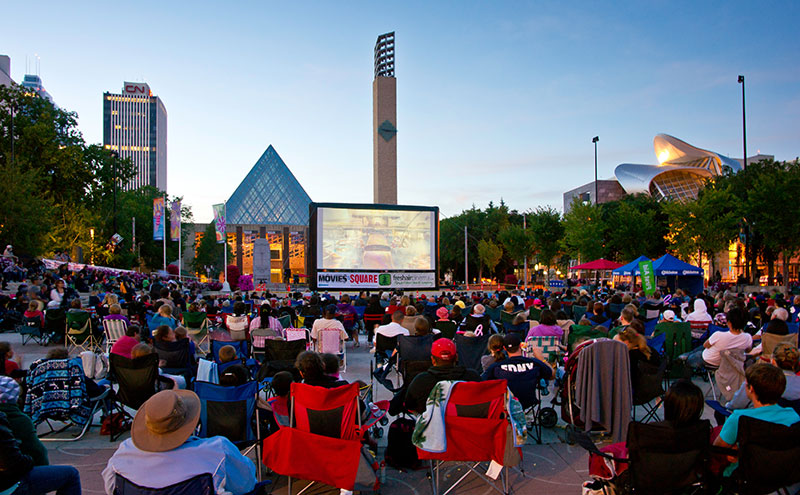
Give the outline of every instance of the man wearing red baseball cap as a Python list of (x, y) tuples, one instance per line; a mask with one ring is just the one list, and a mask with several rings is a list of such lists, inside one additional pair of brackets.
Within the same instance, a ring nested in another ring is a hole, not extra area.
[(431, 350), (431, 356), (432, 366), (426, 371), (416, 376), (410, 384), (406, 393), (404, 405), (408, 411), (420, 414), (425, 411), (427, 398), (437, 382), (448, 380), (471, 381), (481, 381), (480, 376), (473, 370), (457, 365), (457, 352), (455, 343), (451, 340), (446, 338), (440, 338), (433, 343)]

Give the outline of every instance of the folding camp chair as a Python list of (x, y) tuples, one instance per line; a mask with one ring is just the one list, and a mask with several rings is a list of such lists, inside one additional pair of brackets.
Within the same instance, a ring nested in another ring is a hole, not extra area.
[(292, 326), (291, 317), (291, 315), (287, 314), (284, 315), (279, 317), (278, 320), (281, 325), (283, 329), (289, 328)]
[[(259, 442), (260, 436), (260, 423), (256, 407), (258, 387), (257, 381), (251, 381), (236, 387), (228, 387), (205, 382), (195, 382), (194, 389), (201, 402), (201, 410), (199, 436), (205, 438), (218, 435), (226, 438), (236, 445), (246, 455), (255, 448), (257, 459), (261, 459)], [(261, 469), (257, 462), (258, 479), (261, 480)], [(255, 418), (256, 428), (254, 433), (252, 425)]]
[(26, 317), (23, 324), (17, 326), (17, 331), (20, 335), (22, 340), (22, 345), (24, 345), (32, 340), (40, 345), (47, 345), (48, 338), (43, 332), (43, 325), (41, 317), (37, 316), (32, 317)]
[(304, 328), (284, 328), (284, 331), (287, 341), (301, 340), (307, 343), (309, 340), (309, 331)]
[[(503, 380), (492, 380), (484, 382), (458, 382), (452, 385), (447, 405), (444, 412), (444, 425), (446, 440), (446, 450), (442, 452), (430, 452), (417, 448), (419, 459), (430, 461), (432, 490), (434, 495), (438, 495), (440, 488), (440, 473), (443, 463), (450, 461), (463, 463), (466, 468), (464, 475), (445, 491), (443, 495), (450, 493), (471, 473), (477, 474), (491, 488), (504, 495), (510, 494), (508, 471), (506, 464), (507, 432), (510, 424), (505, 409), (505, 395), (507, 391), (507, 382)], [(503, 466), (500, 475), (502, 479), (502, 489), (497, 487), (495, 482), (478, 470), (479, 463), (493, 461)]]
[(330, 353), (338, 356), (340, 360), (342, 372), (346, 372), (346, 348), (345, 341), (341, 339), (341, 332), (337, 329), (326, 328), (319, 331), (317, 336), (316, 349), (318, 353)]
[(402, 378), (404, 384), (409, 384), (416, 375), (429, 369), (431, 365), (431, 348), (434, 341), (434, 336), (430, 334), (423, 336), (410, 336), (400, 335), (397, 337), (398, 349), (397, 369)]
[(306, 350), (306, 344), (304, 340), (287, 341), (279, 340), (265, 340), (264, 361), (259, 370), (256, 379), (261, 380), (271, 377), (278, 372), (283, 371), (290, 371), (297, 381), (301, 379), (299, 372), (295, 367), (295, 362), (298, 355), (302, 352)]
[(354, 383), (331, 389), (316, 387), (300, 383), (291, 383), (290, 425), (279, 430), (265, 439), (263, 447), (263, 463), (275, 472), (288, 477), (288, 493), (292, 494), (292, 477), (313, 482), (296, 493), (301, 494), (317, 482), (348, 490), (377, 490), (378, 480), (373, 465), (374, 460), (367, 458), (361, 448), (362, 424), (358, 384)]
[(209, 322), (206, 313), (202, 312), (185, 312), (182, 314), (183, 318), (183, 322), (188, 334), (195, 342), (199, 349), (200, 349), (207, 353), (209, 346)]
[(258, 360), (258, 356), (262, 357), (261, 362), (263, 360), (266, 345), (264, 341), (281, 338), (281, 337), (277, 331), (270, 328), (256, 328), (251, 331), (252, 347), (252, 355), (254, 359)]
[(183, 376), (189, 389), (192, 380), (195, 374), (195, 365), (188, 338), (174, 341), (154, 341), (154, 349), (162, 362), (160, 368), (166, 374)]
[[(512, 325), (515, 318), (520, 312), (509, 313), (505, 311), (501, 311), (500, 319), (502, 324), (503, 328), (505, 328)], [(470, 314), (468, 313), (464, 313), (462, 310), (462, 314)]]
[(444, 320), (440, 320), (435, 322), (434, 327), (440, 331), (442, 337), (447, 338), (452, 340), (455, 336), (457, 329), (457, 324), (454, 322), (449, 320), (445, 321)]
[(593, 326), (587, 325), (580, 325), (576, 324), (571, 326), (567, 340), (568, 346), (568, 352), (572, 352), (577, 344), (583, 341), (607, 337), (607, 332), (595, 330)]
[(551, 336), (533, 336), (526, 339), (523, 354), (527, 357), (533, 357), (533, 351), (534, 347), (540, 349), (546, 361), (551, 364), (559, 362), (559, 360), (563, 354), (562, 347), (560, 343), (561, 339), (557, 336)]
[(472, 369), (478, 373), (482, 373), (481, 357), (488, 352), (487, 347), (489, 335), (486, 333), (481, 336), (471, 337), (467, 337), (463, 334), (456, 334), (454, 341), (456, 345), (458, 360), (458, 364), (467, 368)]
[(236, 350), (236, 354), (238, 358), (245, 359), (249, 358), (250, 354), (249, 347), (249, 342), (245, 340), (235, 341), (229, 341), (213, 340), (210, 340), (210, 349), (209, 351), (213, 358), (213, 360), (219, 364), (221, 362), (219, 356), (219, 351), (222, 347), (230, 345)]
[(665, 377), (672, 378), (681, 378), (685, 372), (681, 367), (676, 366), (679, 356), (691, 350), (691, 328), (689, 322), (662, 322), (656, 326), (652, 339), (657, 339), (664, 334), (664, 356), (667, 361), (667, 365)]
[(501, 323), (501, 315), (502, 309), (498, 308), (486, 307), (485, 313), (490, 319), (496, 323)]
[(761, 420), (746, 416), (740, 416), (738, 426), (737, 442), (738, 448), (738, 467), (731, 475), (729, 487), (743, 495), (774, 493), (784, 494), (795, 493), (789, 491), (788, 487), (800, 482), (800, 422), (787, 426)]
[(697, 491), (707, 493), (712, 481), (709, 465), (711, 447), (709, 443), (710, 423), (706, 420), (702, 420), (692, 425), (679, 429), (658, 423), (641, 423), (633, 422), (629, 425), (627, 437), (627, 446), (629, 458), (617, 458), (598, 449), (586, 432), (577, 432), (577, 442), (590, 453), (613, 461), (629, 463), (631, 493), (662, 495)]
[(540, 321), (541, 319), (542, 309), (534, 307), (531, 307), (527, 310), (529, 311), (528, 320)]
[(636, 406), (641, 406), (645, 411), (645, 415), (641, 422), (653, 421), (658, 419), (658, 411), (663, 401), (664, 391), (663, 385), (667, 364), (667, 359), (662, 356), (658, 366), (652, 364), (642, 360), (638, 361), (638, 382), (633, 392), (633, 405), (632, 410), (634, 422), (636, 419)]
[(132, 360), (120, 355), (111, 353), (109, 357), (110, 370), (109, 379), (118, 385), (114, 400), (120, 405), (136, 410), (148, 399), (158, 391), (172, 388), (174, 384), (172, 380), (160, 376), (158, 365), (158, 354), (152, 353)]
[[(111, 393), (110, 387), (96, 397), (89, 398), (86, 387), (86, 380), (80, 358), (71, 359), (45, 359), (34, 361), (26, 378), (27, 391), (23, 410), (37, 426), (45, 421), (50, 430), (39, 435), (41, 441), (76, 441), (81, 439), (91, 426), (100, 426), (92, 423), (97, 412)], [(73, 426), (81, 427), (80, 434), (71, 438), (49, 438), (47, 435), (60, 433)], [(51, 421), (64, 422), (65, 426), (59, 429), (54, 428)]]
[(127, 329), (127, 324), (125, 320), (117, 319), (104, 319), (102, 322), (104, 330), (105, 340), (105, 350), (106, 354), (110, 353), (112, 345), (123, 336), (124, 336)]
[(579, 305), (572, 305), (572, 319), (578, 322), (580, 322), (581, 318), (583, 317), (587, 310), (585, 306)]
[(115, 477), (114, 489), (111, 495), (186, 495), (190, 494), (197, 495), (215, 495), (215, 489), (211, 473), (200, 474), (184, 481), (161, 488), (151, 488), (136, 484), (128, 480), (121, 475), (117, 473)]
[(793, 346), (796, 348), (798, 344), (798, 334), (779, 335), (767, 333), (762, 333), (761, 344), (762, 344), (761, 359), (769, 361), (772, 357), (774, 349), (780, 344), (788, 344)]
[(55, 308), (45, 310), (45, 319), (44, 332), (51, 336), (51, 340), (58, 339), (65, 334), (66, 328), (66, 311), (60, 308)]
[(80, 349), (80, 351), (93, 351), (100, 346), (92, 333), (91, 316), (88, 311), (68, 311), (66, 315), (67, 326), (66, 339), (65, 343), (69, 353), (76, 349)]

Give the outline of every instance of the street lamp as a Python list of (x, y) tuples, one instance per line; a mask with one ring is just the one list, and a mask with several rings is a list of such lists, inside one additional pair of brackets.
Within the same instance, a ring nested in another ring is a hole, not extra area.
[(597, 143), (600, 137), (596, 136), (591, 139), (594, 144), (594, 154), (595, 176), (595, 205), (599, 204), (598, 190), (598, 186), (597, 159)]
[(743, 144), (743, 156), (742, 167), (745, 168), (747, 164), (746, 161), (747, 157), (746, 146), (746, 130), (745, 107), (745, 79), (744, 75), (738, 75), (738, 81), (742, 86), (742, 106)]

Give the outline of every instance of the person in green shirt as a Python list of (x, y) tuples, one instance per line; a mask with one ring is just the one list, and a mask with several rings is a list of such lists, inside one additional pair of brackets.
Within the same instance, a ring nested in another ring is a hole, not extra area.
[[(736, 448), (738, 433), (739, 418), (746, 416), (769, 422), (786, 426), (790, 426), (800, 421), (800, 417), (794, 409), (778, 406), (777, 402), (783, 393), (786, 385), (786, 379), (783, 372), (777, 367), (767, 363), (756, 363), (746, 370), (746, 394), (753, 404), (753, 408), (735, 410), (725, 422), (713, 445), (729, 448)], [(732, 462), (723, 472), (723, 477), (729, 477), (738, 466), (737, 458), (729, 455), (728, 459)]]
[(31, 457), (35, 466), (48, 466), (49, 462), (47, 451), (37, 435), (31, 419), (20, 410), (17, 404), (20, 393), (20, 386), (15, 380), (7, 376), (0, 376), (0, 411), (6, 415), (14, 436), (20, 443), (19, 448), (22, 453)]

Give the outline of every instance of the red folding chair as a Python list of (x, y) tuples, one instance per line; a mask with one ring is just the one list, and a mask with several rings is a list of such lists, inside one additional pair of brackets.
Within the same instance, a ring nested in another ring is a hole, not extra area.
[[(450, 493), (472, 472), (501, 494), (508, 495), (510, 491), (508, 471), (506, 464), (507, 445), (514, 448), (507, 436), (511, 435), (508, 415), (505, 409), (506, 380), (492, 380), (483, 382), (460, 382), (455, 384), (451, 390), (445, 416), (446, 451), (441, 453), (428, 452), (417, 448), (419, 459), (430, 461), (432, 490), (434, 495), (439, 494), (439, 473), (444, 462), (451, 461), (463, 463), (468, 469), (443, 495)], [(502, 490), (496, 486), (495, 482), (477, 469), (481, 462), (494, 461), (501, 465)]]
[(362, 455), (361, 437), (364, 430), (362, 426), (358, 384), (354, 383), (331, 389), (322, 388), (293, 382), (290, 393), (290, 425), (281, 429), (264, 440), (263, 463), (277, 473), (288, 477), (288, 493), (292, 495), (292, 477), (313, 482), (300, 491), (299, 495), (317, 482), (348, 490), (378, 490), (378, 479), (375, 473), (376, 465), (367, 461)]

